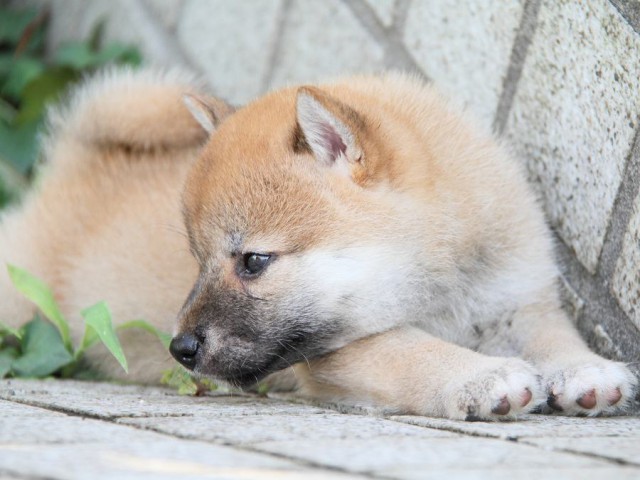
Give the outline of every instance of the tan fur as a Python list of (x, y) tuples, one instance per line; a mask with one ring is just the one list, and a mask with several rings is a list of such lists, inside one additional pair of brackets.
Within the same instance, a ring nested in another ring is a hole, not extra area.
[[(178, 72), (160, 73), (106, 72), (74, 93), (65, 106), (50, 113), (50, 126), (45, 142), (45, 162), (41, 169), (36, 187), (20, 205), (3, 214), (0, 232), (0, 263), (8, 262), (30, 271), (51, 285), (66, 317), (71, 321), (73, 335), (77, 341), (82, 333), (80, 310), (101, 300), (107, 301), (117, 324), (134, 319), (144, 319), (171, 333), (176, 314), (196, 275), (197, 268), (188, 251), (188, 244), (180, 216), (180, 196), (182, 180), (207, 137), (182, 104), (182, 94), (197, 92), (197, 83), (189, 76)], [(173, 361), (156, 340), (145, 333), (129, 331), (123, 335), (125, 351), (131, 359), (131, 374), (127, 377), (103, 347), (94, 347), (89, 354), (90, 361), (108, 376), (157, 384), (162, 370), (171, 367)], [(0, 319), (17, 327), (31, 318), (35, 309), (14, 290), (4, 267), (0, 271)]]
[[(271, 384), (293, 386), (302, 395), (333, 401), (374, 404), (394, 411), (459, 418), (502, 418), (530, 410), (552, 394), (554, 406), (569, 414), (611, 412), (627, 403), (636, 381), (626, 367), (592, 354), (559, 306), (551, 241), (544, 219), (518, 165), (490, 137), (450, 108), (431, 88), (408, 76), (356, 77), (324, 85), (290, 88), (270, 94), (237, 111), (219, 125), (202, 151), (203, 132), (179, 103), (183, 93), (198, 93), (187, 79), (124, 76), (87, 86), (54, 123), (40, 186), (18, 209), (5, 215), (0, 232), (0, 259), (27, 268), (51, 284), (79, 335), (79, 309), (104, 298), (119, 322), (142, 317), (167, 331), (193, 283), (197, 282), (181, 311), (177, 334), (197, 336), (199, 344), (196, 372), (242, 383), (297, 363), (269, 377)], [(131, 381), (156, 382), (168, 359), (149, 336), (131, 334), (125, 343), (132, 367)], [(0, 318), (16, 324), (29, 318), (33, 309), (10, 289), (6, 275), (0, 273)], [(205, 130), (231, 112), (223, 103), (211, 100), (203, 106), (195, 96), (188, 104)], [(268, 267), (256, 277), (242, 274), (244, 258), (253, 252), (271, 255)], [(89, 358), (109, 375), (119, 376), (113, 361), (96, 348)], [(179, 195), (184, 179), (183, 210), (190, 243), (181, 234)], [(577, 403), (593, 389), (598, 403), (588, 409)], [(334, 135), (323, 145), (327, 125)]]

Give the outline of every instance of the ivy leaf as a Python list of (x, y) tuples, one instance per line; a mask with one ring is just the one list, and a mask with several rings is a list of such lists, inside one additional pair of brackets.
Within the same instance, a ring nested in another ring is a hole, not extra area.
[(168, 350), (172, 337), (169, 333), (163, 332), (147, 322), (143, 320), (133, 320), (122, 324), (117, 327), (118, 330), (122, 330), (132, 328), (137, 328), (142, 329), (156, 336), (160, 341), (164, 347)]
[[(128, 373), (128, 364), (121, 345), (113, 326), (111, 313), (105, 302), (100, 302), (80, 312), (84, 318), (87, 328), (92, 328), (100, 339), (120, 364), (124, 370)], [(84, 345), (86, 340), (83, 340), (82, 345)], [(87, 333), (85, 333), (85, 339), (87, 338)]]
[(57, 303), (52, 292), (44, 282), (24, 270), (12, 265), (8, 265), (7, 268), (12, 282), (16, 289), (35, 304), (41, 311), (45, 317), (53, 323), (60, 333), (64, 345), (69, 352), (72, 352), (72, 347), (69, 327), (68, 323), (61, 313)]
[(45, 377), (55, 372), (64, 366), (72, 362), (73, 358), (67, 349), (59, 332), (54, 325), (38, 317), (25, 325), (22, 343), (22, 355), (12, 362), (11, 369), (16, 376), (23, 377)]

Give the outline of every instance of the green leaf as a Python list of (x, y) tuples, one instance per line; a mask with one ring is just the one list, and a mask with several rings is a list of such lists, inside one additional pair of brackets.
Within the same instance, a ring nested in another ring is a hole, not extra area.
[(68, 323), (61, 313), (53, 294), (47, 285), (42, 281), (24, 270), (12, 265), (7, 265), (9, 275), (14, 286), (19, 291), (27, 298), (33, 302), (49, 320), (53, 323), (60, 333), (64, 345), (70, 353), (72, 349), (70, 333)]
[(79, 73), (69, 67), (59, 66), (47, 69), (27, 83), (22, 92), (23, 101), (19, 112), (16, 118), (16, 123), (20, 125), (40, 120), (43, 116), (47, 103), (54, 101), (66, 90), (70, 83), (76, 81), (79, 77)]
[(8, 43), (15, 46), (20, 40), (25, 29), (37, 16), (38, 10), (33, 8), (25, 9), (19, 9), (3, 7), (0, 11), (0, 43)]
[(73, 358), (65, 346), (62, 338), (55, 326), (37, 316), (35, 319), (25, 325), (25, 331), (22, 343), (22, 356), (14, 360), (11, 366), (12, 373), (19, 377), (45, 377), (55, 372), (64, 366), (72, 362)]
[(112, 62), (123, 64), (128, 64), (133, 66), (137, 66), (141, 64), (142, 60), (141, 54), (136, 48), (124, 45), (113, 43), (115, 44), (110, 44), (96, 54), (96, 66), (103, 65)]
[(187, 371), (183, 367), (177, 366), (172, 369), (164, 371), (161, 383), (173, 388), (177, 389), (180, 395), (195, 395), (198, 391), (198, 385)]
[(44, 70), (44, 64), (39, 60), (29, 57), (23, 56), (13, 60), (6, 80), (2, 86), (2, 94), (16, 101), (20, 101), (23, 90), (27, 84), (41, 74)]
[(19, 329), (13, 328), (9, 326), (5, 323), (0, 321), (0, 332), (5, 332), (11, 335), (16, 337), (19, 340), (21, 340), (23, 335), (22, 329)]
[(128, 368), (127, 361), (118, 338), (113, 327), (111, 314), (105, 302), (100, 302), (84, 310), (81, 313), (85, 320), (86, 325), (94, 330), (107, 348), (121, 365), (124, 370), (128, 373)]
[(31, 122), (16, 127), (12, 127), (0, 119), (0, 159), (4, 160), (12, 168), (20, 174), (24, 175), (31, 169), (37, 158), (38, 144), (37, 137), (40, 125), (40, 121)]
[(54, 53), (53, 61), (58, 65), (66, 67), (70, 67), (77, 70), (82, 70), (94, 66), (96, 63), (96, 54), (91, 49), (89, 44), (81, 41), (77, 41), (64, 44)]
[(162, 331), (147, 322), (143, 320), (135, 320), (126, 322), (118, 326), (116, 330), (122, 330), (132, 328), (137, 328), (142, 329), (156, 336), (167, 350), (169, 349), (169, 346), (172, 339), (172, 335), (168, 333)]
[(19, 353), (17, 349), (12, 347), (7, 347), (0, 350), (0, 379), (6, 377), (9, 372), (11, 371), (11, 367), (15, 359), (18, 357)]
[(99, 50), (102, 43), (104, 32), (106, 25), (106, 18), (102, 17), (97, 22), (92, 29), (92, 30), (87, 41), (90, 49), (95, 52)]

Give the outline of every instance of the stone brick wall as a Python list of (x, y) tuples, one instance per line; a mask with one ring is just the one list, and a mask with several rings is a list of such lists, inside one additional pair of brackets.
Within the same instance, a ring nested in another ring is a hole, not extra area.
[(52, 44), (87, 34), (99, 17), (108, 17), (107, 37), (139, 43), (148, 62), (163, 65), (182, 65), (203, 73), (216, 94), (240, 104), (270, 89), (290, 83), (319, 79), (347, 73), (379, 71), (388, 68), (412, 70), (438, 85), (508, 141), (516, 155), (527, 165), (532, 182), (537, 186), (558, 241), (558, 255), (563, 265), (567, 306), (590, 344), (606, 355), (632, 362), (640, 371), (640, 183), (640, 2), (634, 0), (213, 0), (58, 0), (50, 3), (53, 13)]

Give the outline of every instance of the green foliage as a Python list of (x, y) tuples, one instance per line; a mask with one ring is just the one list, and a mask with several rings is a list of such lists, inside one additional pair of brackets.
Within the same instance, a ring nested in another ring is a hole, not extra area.
[(37, 136), (43, 124), (45, 108), (48, 103), (55, 100), (85, 73), (111, 63), (138, 66), (142, 60), (139, 51), (133, 47), (113, 43), (102, 46), (104, 22), (98, 23), (87, 40), (70, 42), (62, 45), (48, 56), (44, 55), (48, 16), (46, 9), (24, 8), (2, 5), (0, 9), (0, 208), (18, 196), (31, 180), (33, 167), (38, 157), (38, 145)]
[(207, 391), (212, 391), (217, 389), (217, 385), (206, 379), (196, 379), (186, 370), (182, 366), (177, 366), (172, 369), (165, 371), (161, 380), (161, 383), (177, 390), (180, 395), (201, 395)]
[[(79, 350), (86, 348), (91, 344), (95, 342), (96, 335), (103, 343), (120, 364), (124, 370), (128, 373), (128, 365), (120, 343), (113, 326), (111, 314), (107, 306), (104, 302), (100, 302), (90, 307), (85, 309), (81, 313), (85, 321), (86, 328), (84, 337)], [(87, 337), (91, 339), (86, 341)], [(87, 333), (92, 331), (94, 333)]]
[(16, 352), (16, 356), (10, 366), (10, 370), (15, 376), (24, 377), (44, 377), (49, 375), (72, 362), (73, 356), (65, 347), (59, 332), (52, 324), (37, 316), (24, 326), (24, 334), (20, 342), (20, 353)]
[[(111, 312), (105, 302), (100, 302), (81, 311), (85, 324), (84, 334), (78, 346), (74, 348), (71, 337), (69, 323), (63, 315), (50, 288), (41, 280), (24, 270), (12, 265), (7, 265), (8, 271), (14, 287), (36, 305), (46, 320), (39, 315), (19, 329), (12, 328), (0, 321), (0, 378), (13, 377), (41, 378), (53, 375), (62, 377), (91, 378), (94, 373), (82, 368), (82, 356), (88, 348), (101, 341), (127, 373), (128, 364), (116, 331), (131, 329), (140, 329), (154, 335), (167, 350), (171, 340), (171, 335), (158, 329), (144, 320), (139, 319), (126, 322), (114, 329)], [(177, 389), (180, 394), (200, 395), (205, 391), (217, 389), (216, 385), (207, 380), (196, 380), (182, 367), (178, 366), (165, 372), (161, 382)]]
[(45, 317), (51, 321), (59, 331), (64, 347), (69, 350), (72, 347), (69, 327), (67, 322), (62, 315), (52, 292), (46, 284), (26, 271), (12, 265), (7, 265), (8, 271), (14, 287), (37, 306), (41, 310)]
[[(128, 367), (125, 355), (113, 325), (111, 313), (104, 302), (100, 302), (80, 312), (85, 320), (85, 330), (82, 340), (75, 349), (72, 343), (68, 321), (62, 314), (51, 290), (45, 283), (25, 270), (9, 265), (9, 275), (16, 289), (35, 304), (48, 321), (43, 319), (38, 315), (31, 321), (19, 329), (11, 328), (0, 322), (0, 379), (6, 376), (43, 378), (50, 375), (73, 376), (77, 375), (82, 353), (100, 340), (127, 372)], [(157, 330), (142, 320), (135, 320), (123, 328), (143, 328), (148, 331)]]

